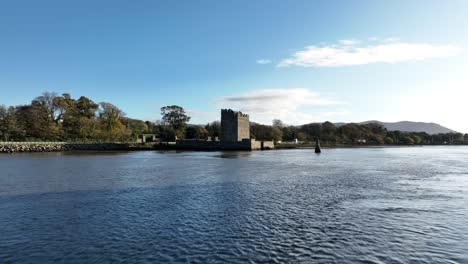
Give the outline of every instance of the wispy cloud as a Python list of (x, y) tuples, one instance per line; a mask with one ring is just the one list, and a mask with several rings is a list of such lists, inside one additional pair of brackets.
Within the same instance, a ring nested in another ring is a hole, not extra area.
[(271, 60), (267, 59), (260, 59), (255, 62), (258, 64), (262, 64), (262, 65), (266, 64), (270, 64), (271, 62)]
[(339, 40), (339, 43), (343, 45), (354, 45), (359, 43), (360, 42), (359, 40), (351, 39), (341, 39), (343, 40)]
[(187, 113), (191, 118), (190, 123), (195, 124), (206, 124), (206, 123), (214, 121), (219, 120), (219, 111), (202, 111), (191, 109), (187, 109)]
[(327, 117), (344, 116), (348, 115), (351, 113), (347, 110), (343, 109), (338, 109), (338, 110), (326, 112), (321, 113), (322, 116)]
[(390, 38), (386, 38), (381, 41), (388, 43), (395, 42), (399, 42), (400, 40), (400, 38), (394, 37), (388, 37)]
[[(329, 110), (330, 107), (334, 107), (345, 104), (344, 102), (325, 98), (319, 94), (308, 89), (300, 88), (292, 88), (290, 89), (263, 89), (235, 96), (229, 96), (220, 98), (217, 103), (219, 108), (232, 108), (250, 114), (253, 121), (268, 124), (274, 119), (280, 119), (289, 124), (299, 124), (316, 121), (320, 121), (324, 118), (338, 114), (339, 115), (346, 114), (344, 110)], [(318, 107), (323, 108), (323, 112), (319, 110), (309, 111), (303, 108)]]
[(362, 42), (357, 40), (340, 40), (338, 44), (310, 46), (296, 52), (291, 57), (281, 60), (277, 66), (282, 67), (298, 66), (307, 67), (334, 67), (356, 65), (361, 65), (375, 63), (395, 63), (409, 61), (416, 61), (434, 58), (440, 58), (454, 56), (461, 52), (461, 48), (457, 46), (447, 44), (441, 45), (426, 43), (410, 43), (402, 42), (396, 38), (389, 38), (385, 39), (372, 41), (372, 44), (362, 46)]

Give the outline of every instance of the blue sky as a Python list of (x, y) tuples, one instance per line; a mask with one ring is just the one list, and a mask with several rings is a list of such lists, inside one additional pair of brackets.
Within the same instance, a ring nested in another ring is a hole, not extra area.
[(25, 104), (43, 91), (68, 92), (75, 97), (85, 95), (98, 102), (105, 101), (111, 102), (123, 109), (129, 117), (153, 120), (159, 119), (159, 107), (170, 104), (178, 104), (188, 109), (194, 123), (203, 123), (218, 119), (220, 107), (230, 107), (250, 113), (252, 120), (268, 124), (275, 116), (290, 124), (324, 121), (363, 121), (373, 119), (388, 121), (406, 120), (436, 122), (462, 132), (468, 132), (467, 112), (464, 99), (468, 98), (468, 38), (466, 31), (468, 24), (468, 1), (217, 1), (21, 1), (0, 1), (0, 104), (10, 105)]

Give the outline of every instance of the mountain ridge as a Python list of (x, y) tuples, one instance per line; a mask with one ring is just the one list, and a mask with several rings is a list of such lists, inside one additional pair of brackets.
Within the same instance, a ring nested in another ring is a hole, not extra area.
[[(359, 122), (356, 124), (363, 124), (376, 123), (380, 124), (390, 131), (394, 131), (398, 130), (404, 132), (425, 132), (429, 134), (449, 133), (453, 132), (454, 134), (456, 131), (433, 122), (424, 122), (406, 121), (390, 122), (386, 122), (375, 120), (368, 120), (370, 121)], [(342, 122), (333, 123), (338, 127), (349, 123)]]

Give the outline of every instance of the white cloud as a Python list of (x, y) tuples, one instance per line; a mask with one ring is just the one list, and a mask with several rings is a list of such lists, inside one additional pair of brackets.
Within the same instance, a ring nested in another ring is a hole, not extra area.
[(325, 112), (324, 111), (321, 115), (324, 117), (330, 117), (341, 116), (345, 116), (350, 114), (350, 112), (344, 109), (339, 109), (335, 111)]
[(338, 44), (315, 46), (309, 46), (294, 53), (291, 57), (281, 60), (277, 66), (282, 67), (298, 66), (307, 67), (332, 67), (356, 65), (361, 65), (381, 62), (386, 63), (395, 63), (409, 61), (416, 61), (434, 58), (440, 58), (454, 56), (461, 52), (461, 48), (454, 45), (438, 45), (426, 43), (407, 43), (399, 41), (397, 38), (389, 38), (370, 45), (359, 45), (360, 42), (353, 40), (341, 40)]
[(200, 111), (191, 109), (187, 109), (187, 113), (191, 118), (190, 123), (195, 124), (204, 124), (218, 120), (219, 120), (220, 116), (220, 111), (215, 112), (205, 111)]
[(381, 41), (389, 43), (394, 42), (399, 42), (400, 40), (400, 38), (392, 37), (388, 37), (390, 38), (386, 38)]
[[(338, 105), (343, 105), (344, 103), (336, 100), (326, 99), (319, 94), (308, 89), (300, 88), (294, 88), (290, 89), (264, 89), (242, 94), (238, 96), (230, 96), (220, 98), (217, 103), (219, 108), (230, 108), (244, 112), (250, 115), (252, 121), (266, 124), (270, 124), (273, 119), (280, 119), (284, 122), (290, 124), (301, 124), (319, 121), (325, 121), (324, 118), (332, 116), (345, 114), (346, 110), (341, 109), (329, 111), (323, 111)], [(309, 108), (311, 107), (321, 108), (321, 110), (308, 111), (303, 108)]]
[(271, 62), (271, 60), (267, 59), (260, 59), (255, 62), (258, 64), (262, 64), (262, 65), (266, 64), (270, 64)]
[(340, 40), (339, 43), (343, 45), (354, 45), (359, 43), (359, 41), (354, 39), (342, 39), (344, 40)]

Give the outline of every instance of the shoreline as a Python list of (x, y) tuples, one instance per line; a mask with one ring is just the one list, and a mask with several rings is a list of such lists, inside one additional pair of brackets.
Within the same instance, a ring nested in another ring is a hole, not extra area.
[[(7, 153), (50, 152), (86, 151), (168, 151), (172, 150), (189, 151), (235, 151), (237, 150), (219, 149), (210, 149), (186, 148), (177, 147), (176, 145), (167, 143), (142, 144), (140, 143), (123, 143), (119, 142), (109, 143), (84, 143), (62, 142), (0, 142), (0, 153)], [(450, 145), (447, 144), (443, 145), (321, 145), (322, 149), (353, 148), (404, 148), (413, 147), (436, 146), (468, 146), (466, 145)], [(300, 149), (314, 149), (315, 147), (309, 144), (305, 145), (289, 145), (281, 146), (281, 144), (277, 144), (273, 150)]]
[(122, 143), (118, 142), (114, 143), (84, 143), (62, 142), (0, 142), (0, 153), (16, 153), (39, 152), (56, 152), (79, 151), (134, 151), (157, 150), (154, 145), (141, 144), (129, 143)]

